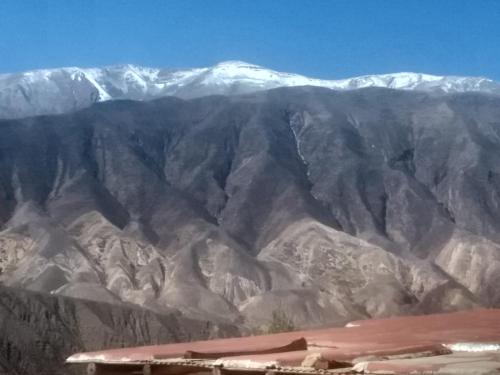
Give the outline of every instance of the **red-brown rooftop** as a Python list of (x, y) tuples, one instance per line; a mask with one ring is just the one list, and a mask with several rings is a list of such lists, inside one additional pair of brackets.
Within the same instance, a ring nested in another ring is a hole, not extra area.
[[(456, 313), (359, 321), (353, 322), (342, 328), (332, 328), (267, 335), (121, 349), (76, 354), (67, 359), (68, 363), (94, 363), (91, 368), (105, 371), (119, 368), (124, 374), (129, 370), (156, 373), (179, 373), (179, 368), (186, 369), (181, 373), (219, 371), (284, 372), (293, 373), (333, 371), (375, 373), (406, 373), (415, 371), (421, 373), (488, 373), (500, 370), (500, 309), (463, 311)], [(137, 368), (146, 365), (142, 371)]]

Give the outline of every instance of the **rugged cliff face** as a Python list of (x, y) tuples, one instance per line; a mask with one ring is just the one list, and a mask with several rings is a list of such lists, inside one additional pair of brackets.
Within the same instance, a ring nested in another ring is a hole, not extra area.
[(217, 325), (207, 321), (198, 321), (186, 318), (174, 311), (160, 315), (131, 305), (101, 303), (1, 287), (0, 292), (0, 315), (2, 323), (0, 327), (0, 373), (12, 375), (31, 374), (59, 374), (82, 373), (81, 368), (64, 366), (64, 360), (71, 354), (82, 350), (87, 351), (105, 348), (116, 348), (126, 346), (154, 344), (239, 335), (237, 329), (228, 325)]
[(110, 303), (128, 302), (161, 313), (174, 306), (188, 316), (255, 327), (268, 322), (274, 309), (283, 309), (300, 326), (340, 323), (356, 318), (459, 309), (474, 306), (499, 306), (500, 294), (495, 287), (500, 274), (499, 198), (500, 178), (500, 98), (481, 94), (442, 95), (379, 89), (338, 92), (316, 88), (284, 88), (244, 96), (200, 98), (186, 101), (170, 97), (150, 102), (117, 101), (98, 104), (77, 113), (0, 122), (0, 279), (5, 285)]

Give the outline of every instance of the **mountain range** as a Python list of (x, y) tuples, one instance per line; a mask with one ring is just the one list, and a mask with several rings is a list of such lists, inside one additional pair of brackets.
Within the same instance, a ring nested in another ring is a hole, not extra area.
[(211, 67), (190, 69), (160, 69), (128, 65), (114, 66), (102, 68), (81, 68), (75, 67), (46, 70), (37, 70), (14, 74), (0, 74), (0, 118), (17, 118), (37, 115), (62, 113), (88, 107), (91, 103), (116, 99), (147, 100), (164, 96), (174, 96), (187, 99), (209, 95), (235, 95), (280, 87), (307, 86), (323, 87), (336, 90), (349, 90), (370, 87), (376, 87), (444, 93), (479, 92), (500, 94), (500, 84), (490, 79), (479, 77), (438, 76), (418, 73), (401, 73), (378, 75), (370, 75), (338, 80), (325, 80), (310, 78), (295, 74), (278, 72), (259, 66), (239, 61), (226, 61)]
[[(63, 358), (72, 351), (141, 343), (254, 332), (266, 327), (277, 310), (289, 316), (297, 327), (344, 324), (353, 319), (500, 306), (500, 109), (496, 83), (485, 79), (405, 75), (375, 76), (350, 80), (360, 85), (316, 87), (303, 77), (274, 72), (243, 63), (232, 62), (187, 73), (147, 70), (151, 85), (140, 86), (130, 67), (96, 70), (88, 77), (84, 70), (64, 69), (3, 76), (1, 91), (3, 117), (0, 121), (0, 312), (2, 323), (0, 368), (19, 373), (40, 373), (44, 358)], [(33, 336), (43, 344), (33, 349), (36, 362), (19, 359)], [(161, 97), (160, 81), (175, 75), (178, 79), (169, 96)], [(50, 327), (57, 321), (64, 325), (61, 330), (40, 330), (37, 326)], [(106, 84), (99, 72), (115, 79)], [(172, 324), (189, 324), (176, 332)], [(54, 364), (46, 373), (58, 373)], [(135, 100), (110, 100), (130, 96)], [(61, 337), (71, 343), (61, 347)]]

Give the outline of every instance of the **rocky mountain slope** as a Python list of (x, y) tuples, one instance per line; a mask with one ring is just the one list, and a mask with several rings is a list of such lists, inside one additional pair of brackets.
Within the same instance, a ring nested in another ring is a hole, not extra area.
[(12, 375), (38, 374), (43, 375), (83, 373), (83, 369), (64, 366), (64, 360), (70, 355), (81, 350), (93, 350), (106, 348), (185, 341), (238, 335), (237, 328), (225, 325), (215, 325), (210, 322), (187, 319), (174, 311), (160, 315), (130, 305), (100, 303), (1, 287), (0, 289), (0, 373)]
[(190, 69), (160, 69), (128, 65), (99, 68), (80, 68), (76, 67), (30, 71), (22, 73), (0, 75), (0, 118), (17, 118), (36, 115), (63, 113), (86, 107), (96, 102), (118, 99), (146, 100), (169, 95), (185, 98), (191, 98), (217, 94), (226, 95), (240, 94), (280, 87), (301, 86), (314, 86), (340, 90), (347, 90), (371, 87), (378, 87), (448, 93), (469, 92), (500, 93), (500, 84), (487, 78), (474, 77), (437, 76), (415, 73), (401, 73), (363, 76), (339, 80), (322, 80), (289, 73), (278, 72), (259, 66), (239, 61), (227, 61), (211, 67)]
[(500, 246), (499, 194), (500, 182), (500, 97), (479, 94), (438, 95), (419, 92), (372, 88), (344, 92), (312, 87), (279, 89), (234, 97), (215, 96), (186, 100), (170, 97), (148, 102), (114, 101), (98, 104), (76, 113), (0, 122), (0, 282), (12, 287), (115, 304), (127, 302), (162, 314), (174, 307), (188, 317), (254, 328), (268, 323), (275, 309), (283, 310), (300, 327), (342, 323), (357, 318), (453, 310), (479, 306), (499, 306)]

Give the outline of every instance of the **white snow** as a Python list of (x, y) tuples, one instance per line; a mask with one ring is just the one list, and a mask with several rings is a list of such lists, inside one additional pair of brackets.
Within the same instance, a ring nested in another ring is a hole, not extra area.
[(483, 85), (494, 81), (481, 77), (450, 77), (408, 72), (377, 75), (369, 75), (338, 80), (325, 80), (310, 78), (296, 74), (278, 72), (255, 65), (239, 61), (228, 61), (203, 70), (204, 76), (201, 82), (206, 85), (212, 84), (219, 85), (229, 85), (237, 82), (250, 84), (254, 86), (266, 88), (289, 86), (316, 86), (339, 90), (353, 89), (369, 87), (382, 87), (408, 90), (419, 89), (441, 89), (445, 91), (454, 91), (458, 92), (469, 91), (480, 91)]
[(102, 76), (102, 71), (99, 69), (82, 69), (83, 74), (86, 79), (95, 86), (99, 93), (99, 97), (100, 101), (105, 101), (110, 100), (112, 99), (111, 95), (108, 94), (98, 81)]
[[(133, 65), (125, 65), (100, 68), (83, 68), (73, 67), (57, 69), (46, 69), (27, 72), (21, 74), (22, 81), (29, 86), (48, 83), (55, 85), (68, 74), (75, 85), (90, 82), (97, 90), (101, 101), (111, 100), (117, 97), (126, 97), (132, 91), (137, 99), (138, 92), (147, 97), (167, 95), (176, 95), (178, 89), (198, 85), (217, 88), (217, 93), (225, 93), (224, 88), (231, 89), (235, 84), (246, 88), (245, 93), (254, 90), (296, 86), (315, 86), (338, 90), (346, 90), (370, 87), (382, 87), (405, 90), (438, 90), (446, 92), (462, 92), (469, 91), (500, 92), (500, 84), (483, 77), (469, 77), (439, 76), (409, 72), (375, 75), (369, 75), (337, 80), (326, 80), (311, 78), (296, 74), (280, 72), (240, 61), (226, 61), (211, 67), (190, 69), (164, 70)], [(8, 78), (17, 74), (1, 74), (0, 79), (0, 92), (3, 88), (3, 81), (9, 86)], [(118, 93), (112, 95), (108, 92)]]

